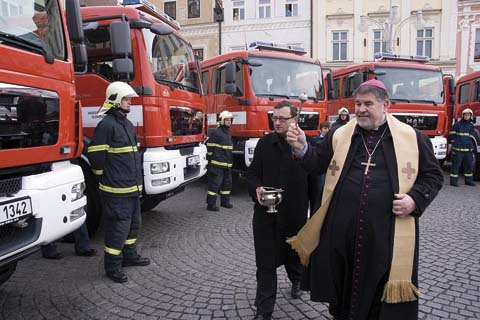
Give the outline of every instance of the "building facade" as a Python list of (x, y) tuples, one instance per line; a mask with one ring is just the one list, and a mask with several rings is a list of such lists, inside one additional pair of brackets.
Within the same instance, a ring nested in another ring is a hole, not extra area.
[[(430, 59), (430, 64), (440, 65), (446, 73), (454, 73), (455, 65), (455, 48), (456, 28), (457, 4), (455, 0), (326, 0), (314, 2), (313, 15), (313, 55), (319, 58), (323, 65), (334, 69), (354, 63), (373, 60), (374, 52), (387, 51), (405, 55), (427, 55)], [(417, 11), (422, 13), (418, 18)], [(395, 10), (395, 15), (390, 14)]]
[(456, 52), (457, 62), (455, 75), (458, 77), (480, 70), (480, 0), (458, 0), (458, 18), (456, 46)]

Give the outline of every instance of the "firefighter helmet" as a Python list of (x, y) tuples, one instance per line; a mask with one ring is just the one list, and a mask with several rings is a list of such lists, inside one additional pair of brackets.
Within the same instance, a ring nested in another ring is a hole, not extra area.
[(473, 111), (469, 108), (467, 108), (462, 111), (462, 115), (468, 113), (472, 116), (473, 116)]
[(233, 115), (230, 111), (226, 110), (222, 111), (219, 115), (219, 120), (221, 124), (223, 124), (225, 119), (229, 119), (229, 118), (233, 120)]
[(117, 81), (112, 83), (107, 87), (106, 92), (106, 99), (103, 105), (98, 112), (98, 114), (103, 114), (113, 107), (118, 107), (120, 104), (123, 98), (134, 97), (138, 97), (137, 93), (134, 90), (131, 86), (126, 83), (119, 81)]
[(338, 115), (344, 114), (348, 115), (349, 113), (348, 109), (344, 107), (343, 106), (340, 110), (339, 108)]

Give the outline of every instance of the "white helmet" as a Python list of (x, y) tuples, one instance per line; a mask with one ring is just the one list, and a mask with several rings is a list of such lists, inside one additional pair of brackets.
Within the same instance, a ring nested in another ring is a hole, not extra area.
[(462, 111), (462, 115), (466, 113), (469, 113), (472, 117), (473, 115), (473, 111), (469, 108), (467, 108)]
[(134, 90), (131, 86), (126, 83), (119, 81), (111, 83), (106, 90), (106, 99), (102, 107), (99, 109), (98, 114), (104, 114), (113, 107), (119, 106), (123, 98), (132, 97), (138, 97), (137, 93)]
[(344, 107), (343, 106), (340, 110), (339, 108), (338, 115), (344, 114), (348, 115), (349, 113), (348, 109)]
[(224, 122), (224, 120), (229, 118), (233, 120), (233, 118), (234, 118), (232, 113), (227, 110), (222, 111), (219, 115), (219, 120), (221, 123), (222, 125)]

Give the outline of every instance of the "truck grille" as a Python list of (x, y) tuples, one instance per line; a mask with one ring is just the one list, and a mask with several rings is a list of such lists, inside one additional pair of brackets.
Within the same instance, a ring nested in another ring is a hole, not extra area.
[(11, 195), (13, 195), (17, 193), (21, 190), (22, 186), (22, 179), (23, 178), (19, 177), (17, 178), (13, 178), (0, 180), (0, 196)]
[(438, 118), (435, 114), (435, 116), (425, 115), (411, 115), (397, 114), (393, 114), (394, 117), (418, 130), (436, 130), (437, 126)]
[(4, 255), (21, 248), (37, 240), (40, 234), (41, 229), (42, 219), (38, 219), (31, 217), (26, 220), (27, 225), (24, 227), (19, 227), (14, 223), (5, 225), (0, 227), (0, 256)]

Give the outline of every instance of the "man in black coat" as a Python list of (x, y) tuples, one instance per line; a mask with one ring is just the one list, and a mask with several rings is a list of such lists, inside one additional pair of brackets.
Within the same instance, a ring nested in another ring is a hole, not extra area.
[[(270, 319), (274, 308), (277, 288), (277, 277), (276, 268), (284, 265), (292, 285), (291, 296), (296, 299), (301, 296), (300, 281), (303, 268), (296, 253), (286, 244), (285, 239), (296, 234), (305, 223), (307, 219), (308, 203), (308, 189), (307, 174), (293, 158), (292, 150), (284, 138), (290, 124), (295, 123), (297, 116), (296, 106), (287, 101), (282, 101), (274, 107), (272, 118), (275, 132), (262, 137), (256, 146), (253, 160), (248, 170), (247, 175), (249, 192), (255, 203), (254, 207), (253, 226), (255, 253), (257, 270), (256, 274), (257, 288), (255, 303), (257, 310), (255, 319)], [(260, 205), (258, 200), (265, 187), (273, 187), (285, 190), (282, 194), (283, 200), (277, 207), (278, 213), (267, 213), (267, 207)]]
[(314, 148), (306, 143), (303, 132), (293, 125), (289, 128), (287, 139), (295, 151), (296, 156), (308, 172), (327, 172), (324, 194), (325, 203), (303, 229), (289, 241), (299, 254), (304, 264), (308, 264), (304, 288), (311, 291), (311, 300), (330, 303), (329, 312), (337, 319), (350, 319), (357, 320), (376, 319), (389, 320), (400, 319), (417, 320), (418, 313), (418, 219), (437, 194), (443, 184), (443, 176), (429, 140), (424, 134), (400, 122), (387, 113), (390, 104), (385, 86), (379, 80), (369, 80), (361, 85), (354, 93), (356, 108), (356, 120), (329, 133), (323, 141)]

